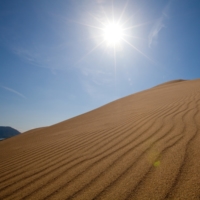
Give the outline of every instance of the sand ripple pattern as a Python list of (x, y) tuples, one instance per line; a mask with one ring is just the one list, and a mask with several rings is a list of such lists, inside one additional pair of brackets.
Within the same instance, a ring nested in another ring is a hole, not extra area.
[(200, 79), (189, 81), (178, 80), (166, 83), (142, 92), (125, 97), (82, 115), (51, 126), (32, 130), (4, 141), (0, 142), (0, 199), (7, 200), (12, 199), (40, 200), (44, 199), (69, 200), (88, 200), (92, 199), (101, 200), (138, 200), (161, 200), (165, 199), (196, 200), (200, 199)]

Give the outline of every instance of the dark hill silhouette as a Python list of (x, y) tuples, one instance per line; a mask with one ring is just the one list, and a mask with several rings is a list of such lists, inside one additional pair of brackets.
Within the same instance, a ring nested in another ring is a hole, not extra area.
[(0, 126), (0, 139), (4, 139), (12, 137), (19, 134), (21, 133), (17, 130), (11, 127), (8, 127)]

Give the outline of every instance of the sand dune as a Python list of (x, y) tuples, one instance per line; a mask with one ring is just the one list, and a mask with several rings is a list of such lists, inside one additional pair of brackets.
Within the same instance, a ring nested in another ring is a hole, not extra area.
[(90, 112), (49, 127), (32, 130), (20, 135), (4, 141), (0, 143), (0, 199), (27, 199), (31, 200), (42, 199), (85, 199), (104, 199), (109, 200), (136, 199), (146, 199), (151, 200), (166, 199), (195, 200), (200, 199), (200, 79), (191, 81), (175, 81), (166, 83), (145, 91), (122, 98)]

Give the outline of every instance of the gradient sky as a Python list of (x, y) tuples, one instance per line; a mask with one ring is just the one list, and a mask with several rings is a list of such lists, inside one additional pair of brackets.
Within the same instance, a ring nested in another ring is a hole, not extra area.
[[(200, 0), (131, 0), (127, 1), (97, 0), (14, 0), (0, 0), (0, 126), (11, 126), (22, 132), (33, 128), (51, 125), (78, 115), (98, 107), (114, 100), (137, 92), (167, 81), (175, 79), (194, 79), (200, 77)], [(115, 49), (102, 42), (102, 21), (113, 19), (123, 24), (127, 35), (121, 43), (119, 48)]]

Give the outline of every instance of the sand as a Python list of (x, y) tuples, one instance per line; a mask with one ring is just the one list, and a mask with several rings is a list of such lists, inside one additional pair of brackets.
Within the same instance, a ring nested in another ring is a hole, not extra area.
[(195, 200), (200, 199), (200, 79), (189, 81), (178, 80), (169, 82), (141, 92), (128, 96), (108, 104), (92, 111), (49, 127), (32, 130), (1, 142), (0, 143), (0, 199), (27, 199), (31, 200), (44, 199), (58, 200), (65, 199), (104, 199), (108, 200), (139, 199), (151, 200), (166, 199)]

